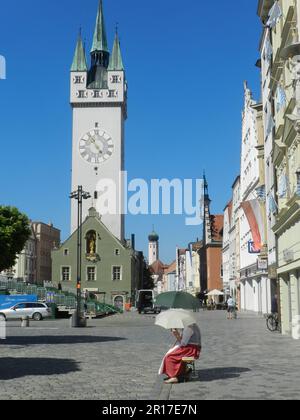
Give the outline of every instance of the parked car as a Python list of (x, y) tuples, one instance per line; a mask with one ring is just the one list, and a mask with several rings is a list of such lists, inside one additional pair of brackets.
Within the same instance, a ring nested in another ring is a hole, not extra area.
[(148, 313), (152, 313), (156, 314), (161, 312), (161, 308), (155, 304), (154, 299), (155, 301), (154, 295), (154, 291), (152, 290), (139, 290), (137, 293), (137, 297), (136, 299), (137, 303), (137, 307), (139, 314), (143, 313), (147, 314)]
[(47, 318), (51, 316), (51, 309), (44, 303), (40, 303), (36, 302), (32, 303), (26, 303), (22, 302), (15, 305), (11, 307), (5, 309), (1, 309), (0, 313), (0, 317), (5, 318), (7, 320), (20, 319), (23, 317), (28, 317), (32, 319), (37, 321), (41, 321), (42, 319)]

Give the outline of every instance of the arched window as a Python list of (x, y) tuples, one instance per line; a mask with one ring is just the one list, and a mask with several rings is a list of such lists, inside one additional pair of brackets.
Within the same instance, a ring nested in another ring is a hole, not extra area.
[(86, 253), (90, 255), (92, 255), (96, 254), (97, 250), (97, 242), (96, 240), (97, 236), (95, 231), (91, 230), (86, 235)]

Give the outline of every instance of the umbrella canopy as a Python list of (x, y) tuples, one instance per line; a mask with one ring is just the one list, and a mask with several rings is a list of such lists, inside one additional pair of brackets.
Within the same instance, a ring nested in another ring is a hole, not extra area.
[(156, 298), (156, 305), (165, 307), (169, 308), (173, 308), (188, 309), (195, 310), (200, 308), (200, 301), (192, 295), (188, 293), (182, 292), (169, 292), (161, 294)]
[(224, 293), (218, 290), (214, 290), (210, 292), (205, 296), (224, 296)]
[(183, 329), (198, 322), (195, 317), (191, 312), (185, 310), (175, 309), (170, 309), (170, 310), (163, 312), (156, 317), (155, 325), (156, 325), (169, 330), (174, 329)]

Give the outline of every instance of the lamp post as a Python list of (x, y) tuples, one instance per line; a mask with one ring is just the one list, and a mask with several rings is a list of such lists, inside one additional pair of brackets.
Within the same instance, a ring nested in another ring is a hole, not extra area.
[(73, 317), (72, 326), (76, 328), (83, 326), (81, 319), (81, 283), (82, 261), (82, 206), (83, 200), (91, 197), (89, 193), (83, 191), (83, 186), (78, 186), (78, 190), (71, 193), (70, 198), (77, 200), (78, 204), (78, 218), (77, 241), (77, 283), (76, 287), (77, 291), (77, 305), (76, 312)]

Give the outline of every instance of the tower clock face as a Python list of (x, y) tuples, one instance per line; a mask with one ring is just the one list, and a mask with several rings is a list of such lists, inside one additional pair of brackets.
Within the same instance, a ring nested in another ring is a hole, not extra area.
[(99, 129), (94, 129), (86, 134), (82, 137), (79, 144), (80, 154), (83, 159), (88, 163), (93, 164), (97, 164), (102, 163), (109, 159), (112, 155), (114, 150), (114, 146), (112, 138), (104, 131)]

